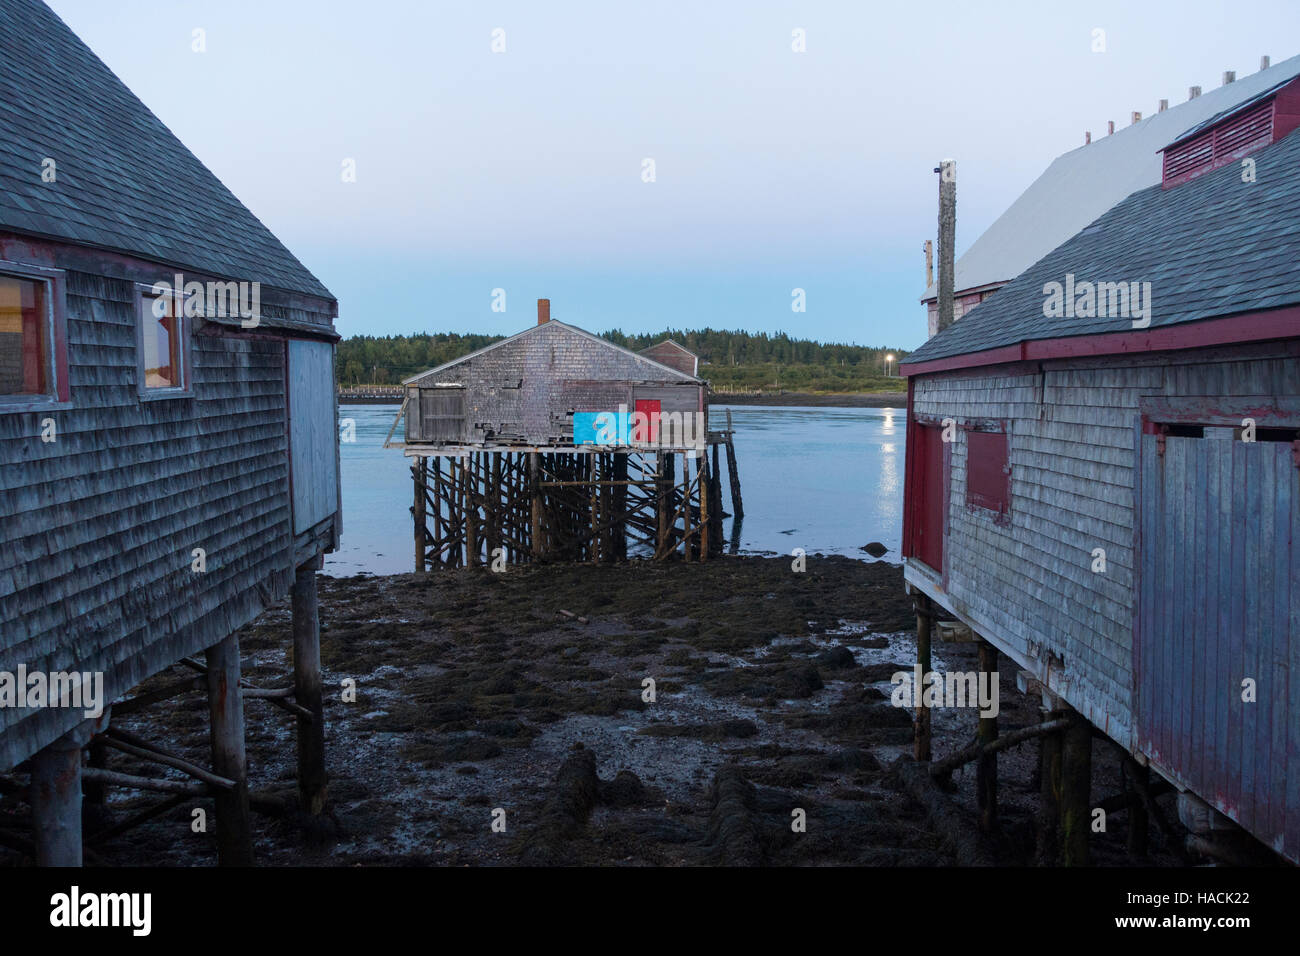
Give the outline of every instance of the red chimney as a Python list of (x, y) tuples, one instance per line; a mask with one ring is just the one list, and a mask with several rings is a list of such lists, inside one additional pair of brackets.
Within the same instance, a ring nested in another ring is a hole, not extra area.
[(545, 298), (537, 300), (537, 314), (538, 312), (537, 325), (546, 324), (550, 319), (550, 300)]

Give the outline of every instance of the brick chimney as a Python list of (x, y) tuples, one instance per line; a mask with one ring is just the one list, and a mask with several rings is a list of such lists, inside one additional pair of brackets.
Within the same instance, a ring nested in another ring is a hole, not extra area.
[(550, 299), (537, 299), (537, 324), (541, 325), (550, 321)]

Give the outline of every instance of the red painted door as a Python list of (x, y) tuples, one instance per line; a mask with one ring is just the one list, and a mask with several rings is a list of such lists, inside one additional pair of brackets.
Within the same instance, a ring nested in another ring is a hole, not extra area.
[(659, 425), (661, 410), (661, 400), (651, 400), (637, 399), (635, 403), (635, 412), (639, 413), (632, 438), (633, 442), (646, 443), (658, 442)]
[(916, 510), (917, 525), (915, 535), (916, 553), (920, 560), (938, 572), (943, 573), (943, 541), (945, 521), (946, 477), (944, 467), (944, 444), (942, 440), (942, 428), (923, 425), (919, 428), (917, 447), (920, 471), (919, 492), (921, 497)]

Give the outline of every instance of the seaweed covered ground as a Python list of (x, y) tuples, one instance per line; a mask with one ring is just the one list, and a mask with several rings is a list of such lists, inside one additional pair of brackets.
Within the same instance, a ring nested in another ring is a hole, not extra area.
[[(946, 865), (954, 860), (888, 765), (911, 747), (911, 715), (889, 703), (890, 676), (914, 661), (914, 615), (897, 566), (812, 555), (801, 573), (788, 558), (726, 557), (702, 565), (636, 563), (614, 566), (553, 566), (320, 580), (329, 795), (328, 815), (307, 820), (294, 811), (294, 719), (265, 700), (245, 699), (258, 862), (283, 865), (723, 864)], [(194, 810), (212, 803), (194, 798), (119, 836), (91, 843), (95, 863), (205, 865), (215, 861), (212, 827), (196, 833)], [(1035, 781), (1033, 744), (1001, 757), (1003, 832), (996, 849), (1002, 862), (1032, 862)], [(198, 692), (123, 718), (119, 724), (202, 765), (208, 763), (205, 698)], [(257, 687), (285, 687), (291, 680), (291, 617), (286, 601), (240, 632), (245, 676)], [(935, 752), (942, 754), (970, 743), (977, 720), (975, 710), (935, 712)], [(88, 833), (159, 803), (159, 796), (115, 790), (106, 809), (89, 808)], [(1002, 673), (1002, 720), (1007, 730), (1039, 720), (1037, 705), (1014, 692), (1014, 673)], [(970, 645), (938, 645), (934, 668), (975, 669)], [(1099, 745), (1094, 793), (1115, 793), (1118, 778)], [(114, 751), (110, 768), (156, 776), (164, 771)], [(1123, 836), (1093, 842), (1098, 860), (1122, 861)], [(971, 806), (969, 777), (959, 773), (954, 800)], [(146, 692), (179, 676), (179, 667), (136, 689)]]

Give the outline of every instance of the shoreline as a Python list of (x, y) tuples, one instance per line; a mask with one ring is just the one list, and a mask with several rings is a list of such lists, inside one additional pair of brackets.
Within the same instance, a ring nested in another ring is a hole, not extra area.
[[(726, 395), (714, 393), (711, 397), (710, 404), (720, 406), (815, 407), (862, 408), (906, 407), (906, 392), (892, 393), (814, 393), (786, 392), (778, 394), (736, 394)], [(366, 398), (339, 396), (338, 405), (400, 405), (400, 401), (384, 398)]]
[(826, 394), (812, 393), (785, 392), (780, 394), (734, 395), (712, 394), (709, 403), (714, 406), (742, 405), (778, 407), (817, 407), (862, 408), (906, 407), (906, 392), (892, 393), (830, 393)]

